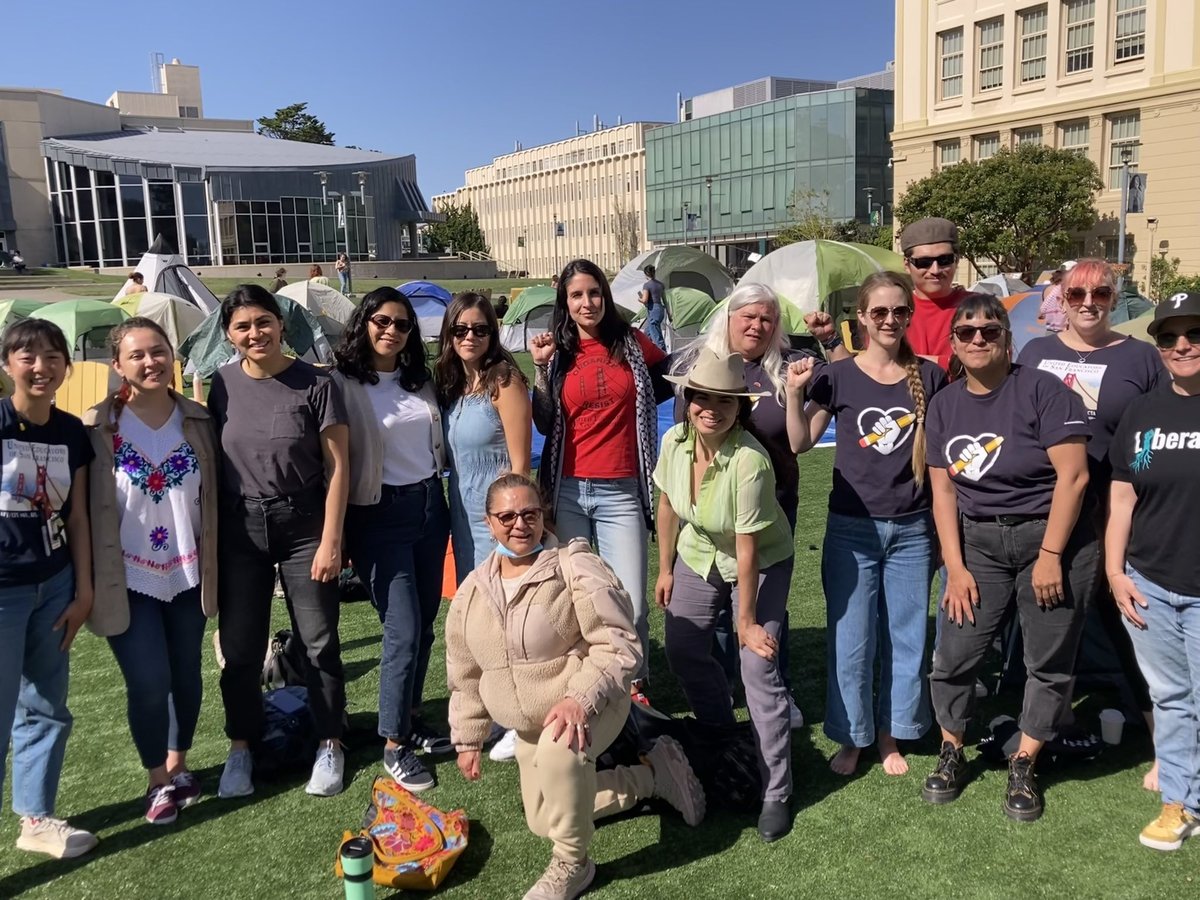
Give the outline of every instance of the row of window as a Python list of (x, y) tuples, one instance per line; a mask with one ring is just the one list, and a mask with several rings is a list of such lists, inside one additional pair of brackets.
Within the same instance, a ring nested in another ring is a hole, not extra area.
[[(1059, 74), (1066, 76), (1088, 72), (1094, 68), (1099, 53), (1096, 45), (1098, 0), (1060, 0), (1055, 6), (1059, 28)], [(1038, 84), (1046, 80), (1050, 71), (1051, 4), (1043, 3), (1016, 12), (1015, 72), (1014, 87)], [(1005, 81), (1005, 18), (1001, 16), (977, 22), (974, 26), (974, 52), (975, 92), (980, 95), (1004, 89)], [(1111, 63), (1119, 64), (1143, 58), (1146, 50), (1146, 0), (1111, 0)], [(962, 26), (937, 33), (938, 59), (937, 100), (952, 100), (963, 96), (966, 51), (964, 30)]]
[(374, 233), (373, 198), (368, 194), (365, 207), (357, 195), (347, 194), (340, 205), (314, 197), (284, 197), (277, 201), (220, 201), (216, 202), (222, 264), (274, 264), (319, 262), (334, 259), (339, 252), (347, 252), (353, 261), (370, 259), (375, 244)]
[(597, 147), (581, 148), (543, 159), (533, 160), (515, 165), (497, 168), (495, 172), (495, 179), (513, 178), (602, 158), (617, 154), (633, 152), (634, 146), (633, 139), (601, 144)]
[(626, 193), (640, 189), (640, 172), (636, 170), (622, 174), (618, 173), (564, 184), (550, 184), (530, 189), (513, 185), (502, 187), (498, 196), (491, 196), (490, 190), (475, 198), (472, 203), (480, 214), (487, 215), (554, 204)]

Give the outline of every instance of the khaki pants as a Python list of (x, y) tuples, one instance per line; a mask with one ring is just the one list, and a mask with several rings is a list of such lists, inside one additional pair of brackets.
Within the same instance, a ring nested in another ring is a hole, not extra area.
[(585, 753), (574, 752), (564, 743), (553, 742), (549, 728), (538, 733), (518, 734), (516, 757), (519, 766), (522, 797), (528, 825), (533, 834), (552, 840), (554, 855), (569, 862), (581, 862), (587, 857), (596, 819), (628, 810), (653, 794), (654, 781), (651, 769), (644, 765), (624, 767), (597, 772), (594, 760), (614, 741), (626, 722), (631, 699), (626, 695), (610, 703), (599, 716), (589, 721), (591, 743)]

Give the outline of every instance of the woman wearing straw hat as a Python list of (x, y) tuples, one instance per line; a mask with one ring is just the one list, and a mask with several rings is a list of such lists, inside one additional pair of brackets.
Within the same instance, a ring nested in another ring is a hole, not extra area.
[(746, 390), (744, 361), (738, 353), (720, 354), (704, 349), (687, 375), (667, 377), (682, 388), (688, 417), (665, 434), (653, 480), (662, 491), (657, 516), (661, 564), (654, 599), (666, 613), (665, 647), (669, 665), (681, 682), (691, 708), (700, 721), (730, 726), (735, 723), (727, 678), (720, 663), (710, 653), (717, 612), (732, 603), (741, 650), (741, 671), (764, 779), (763, 805), (758, 825), (761, 838), (768, 843), (781, 837), (790, 829), (790, 728), (787, 693), (777, 659), (792, 566), (793, 543), (787, 519), (775, 495), (775, 478), (770, 461), (750, 422), (751, 398), (763, 395)]

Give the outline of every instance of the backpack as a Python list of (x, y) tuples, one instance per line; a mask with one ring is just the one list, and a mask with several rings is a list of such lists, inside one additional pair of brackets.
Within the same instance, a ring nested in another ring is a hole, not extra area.
[(268, 691), (263, 697), (264, 725), (261, 739), (253, 748), (253, 763), (255, 776), (270, 778), (297, 771), (305, 771), (312, 765), (318, 742), (315, 723), (308, 705), (307, 688), (300, 686), (287, 686)]

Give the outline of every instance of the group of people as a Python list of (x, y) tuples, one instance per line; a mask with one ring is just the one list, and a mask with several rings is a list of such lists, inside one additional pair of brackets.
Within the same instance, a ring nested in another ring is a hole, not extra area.
[[(1140, 836), (1145, 845), (1170, 850), (1200, 828), (1198, 570), (1175, 546), (1197, 531), (1185, 450), (1200, 447), (1200, 424), (1188, 425), (1200, 383), (1200, 296), (1182, 293), (1159, 304), (1151, 330), (1159, 349), (1111, 332), (1112, 274), (1102, 261), (1082, 261), (1062, 279), (1064, 331), (1028, 343), (1015, 363), (1004, 304), (956, 286), (957, 230), (943, 219), (912, 223), (900, 236), (908, 276), (881, 272), (862, 283), (854, 316), (866, 349), (852, 357), (825, 312), (805, 319), (825, 356), (791, 351), (777, 296), (763, 285), (737, 287), (708, 333), (670, 356), (618, 314), (606, 275), (587, 259), (570, 262), (558, 278), (552, 331), (532, 337), (533, 389), (500, 341), (496, 311), (483, 295), (463, 292), (448, 307), (432, 366), (409, 298), (387, 286), (363, 296), (326, 370), (285, 355), (282, 315), (270, 291), (242, 284), (221, 303), (221, 324), (240, 357), (215, 374), (206, 409), (171, 390), (173, 348), (157, 324), (134, 317), (113, 330), (110, 350), (121, 387), (80, 421), (51, 405), (71, 361), (63, 334), (43, 319), (11, 325), (0, 352), (17, 390), (0, 404), (0, 730), (1, 755), (13, 741), (13, 808), (23, 818), (18, 846), (62, 857), (88, 852), (96, 839), (53, 815), (67, 733), (67, 650), (83, 622), (109, 641), (127, 685), (130, 734), (147, 775), (146, 820), (166, 825), (202, 793), (186, 762), (201, 704), (200, 647), (208, 618), (217, 616), (228, 755), (217, 791), (222, 798), (254, 792), (254, 747), (264, 728), (260, 678), (277, 576), (306, 661), (308, 699), (320, 742), (306, 791), (324, 797), (342, 791), (345, 690), (338, 630), (338, 575), (348, 558), (367, 587), (382, 626), (378, 728), (386, 772), (414, 792), (437, 784), (422, 755), (453, 752), (466, 779), (480, 778), (480, 754), (517, 759), (528, 826), (553, 842), (552, 863), (527, 898), (575, 898), (595, 876), (587, 852), (596, 819), (659, 797), (694, 825), (704, 818), (707, 798), (680, 745), (663, 736), (636, 765), (596, 772), (596, 759), (620, 733), (632, 703), (648, 703), (658, 677), (649, 667), (649, 600), (664, 614), (666, 660), (697, 720), (732, 726), (734, 681), (744, 686), (763, 786), (757, 831), (769, 843), (791, 829), (791, 730), (804, 722), (789, 687), (787, 606), (798, 524), (799, 455), (835, 423), (834, 467), (822, 563), (829, 649), (824, 732), (840, 746), (829, 765), (848, 776), (873, 744), (889, 776), (909, 770), (900, 744), (939, 726), (943, 745), (921, 793), (932, 804), (955, 800), (966, 778), (963, 743), (986, 650), (1014, 610), (1022, 629), (1028, 680), (1002, 808), (1021, 822), (1042, 815), (1036, 756), (1069, 722), (1076, 658), (1088, 609), (1095, 609), (1141, 694), (1154, 733), (1162, 813)], [(451, 534), (459, 586), (445, 628), (450, 737), (421, 711), (440, 600), (444, 549)], [(938, 562), (944, 563), (933, 662), (925, 647), (929, 599)], [(656, 405), (673, 397), (677, 423), (659, 440)], [(530, 479), (532, 428), (547, 437), (536, 481)], [(649, 584), (648, 544), (657, 531), (658, 577)]]

